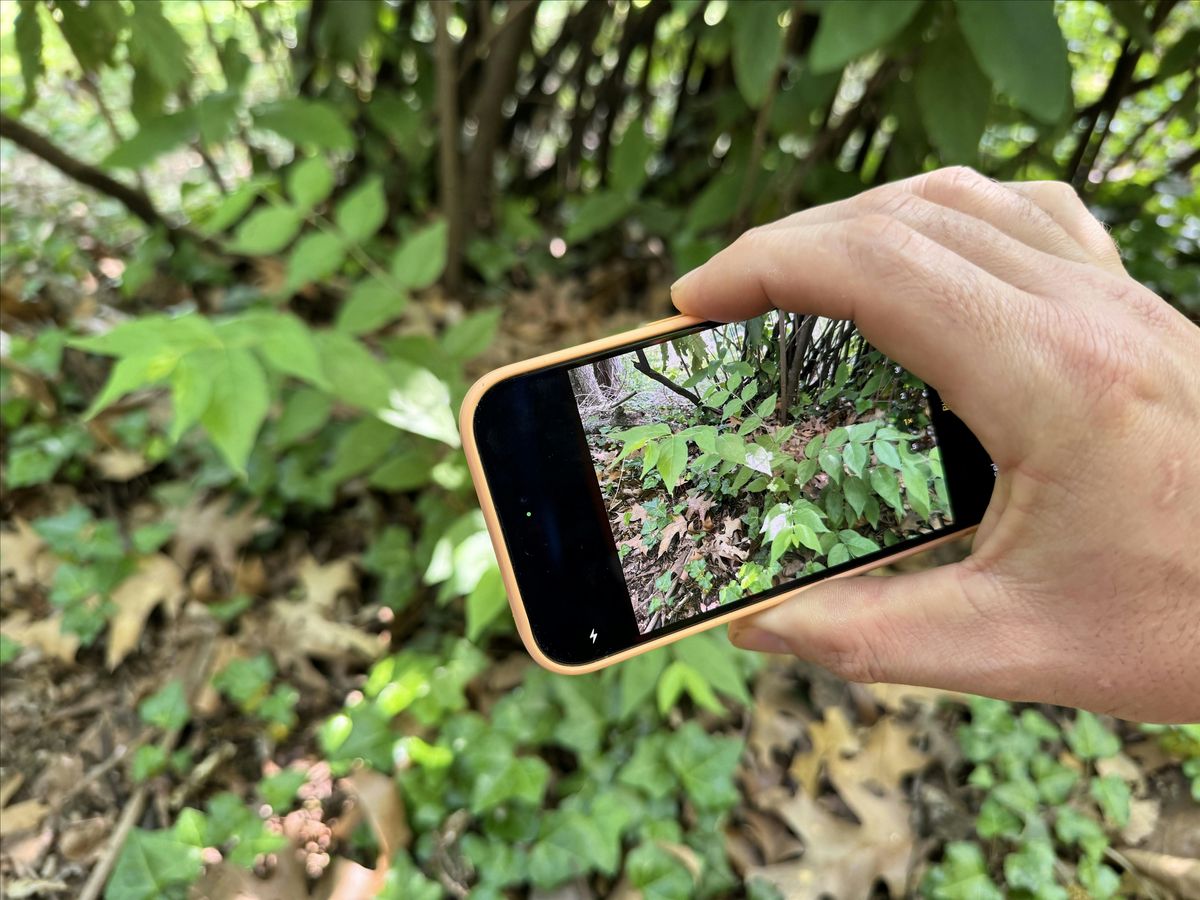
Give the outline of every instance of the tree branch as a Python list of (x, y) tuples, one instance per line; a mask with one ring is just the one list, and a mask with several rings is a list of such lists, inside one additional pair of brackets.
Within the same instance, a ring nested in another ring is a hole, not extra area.
[(133, 214), (152, 227), (162, 227), (170, 234), (185, 234), (186, 230), (171, 225), (155, 207), (147, 194), (117, 180), (100, 170), (72, 156), (54, 144), (47, 138), (4, 113), (0, 113), (0, 135), (48, 163), (69, 177), (82, 184), (119, 201)]
[(706, 408), (699, 396), (692, 392), (676, 384), (667, 377), (656, 371), (650, 365), (643, 349), (638, 348), (635, 352), (636, 360), (633, 364), (633, 368), (677, 394), (688, 400), (699, 408)]

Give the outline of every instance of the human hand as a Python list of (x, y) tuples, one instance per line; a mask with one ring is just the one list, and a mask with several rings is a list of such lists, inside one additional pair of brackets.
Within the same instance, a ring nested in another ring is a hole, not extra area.
[(933, 386), (979, 438), (1000, 470), (992, 498), (966, 561), (914, 574), (834, 579), (730, 628), (731, 641), (748, 649), (794, 653), (851, 680), (899, 682), (1082, 707), (1138, 720), (1200, 721), (1200, 329), (1125, 272), (1115, 245), (1068, 185), (1052, 182), (999, 184), (965, 167), (925, 174), (753, 229), (672, 287), (673, 300), (681, 312), (722, 321), (744, 320), (774, 308), (854, 320), (869, 342)]

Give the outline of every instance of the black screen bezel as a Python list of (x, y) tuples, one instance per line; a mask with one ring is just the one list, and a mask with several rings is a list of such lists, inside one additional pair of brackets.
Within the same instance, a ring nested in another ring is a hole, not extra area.
[(498, 381), (480, 397), (472, 421), (477, 450), (534, 640), (549, 660), (564, 666), (587, 665), (668, 634), (808, 584), (977, 526), (993, 491), (994, 469), (987, 453), (962, 421), (944, 406), (934, 388), (928, 387), (928, 400), (954, 516), (954, 524), (811, 575), (644, 634), (639, 631), (567, 370), (725, 324), (709, 322), (574, 359)]

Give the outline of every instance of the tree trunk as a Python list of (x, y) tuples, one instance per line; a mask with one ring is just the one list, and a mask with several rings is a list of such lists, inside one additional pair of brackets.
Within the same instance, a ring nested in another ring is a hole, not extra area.
[(439, 132), (439, 183), (441, 207), (448, 226), (447, 257), (444, 282), (448, 291), (455, 294), (461, 289), (463, 238), (465, 230), (464, 209), (459, 193), (459, 153), (458, 148), (460, 125), (458, 112), (457, 73), (454, 44), (448, 29), (449, 7), (447, 3), (433, 3), (437, 24), (435, 65), (436, 63)]

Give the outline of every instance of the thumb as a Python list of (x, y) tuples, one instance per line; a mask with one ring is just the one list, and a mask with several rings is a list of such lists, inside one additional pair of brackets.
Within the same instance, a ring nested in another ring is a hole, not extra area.
[(980, 612), (975, 592), (986, 589), (985, 578), (962, 562), (917, 573), (887, 577), (863, 576), (830, 580), (804, 590), (801, 594), (755, 616), (737, 620), (728, 627), (731, 642), (745, 649), (794, 655), (814, 663), (847, 680), (858, 682), (891, 682), (994, 695), (1010, 694), (1016, 686), (1010, 682), (1021, 642), (1008, 638), (1006, 626)]

